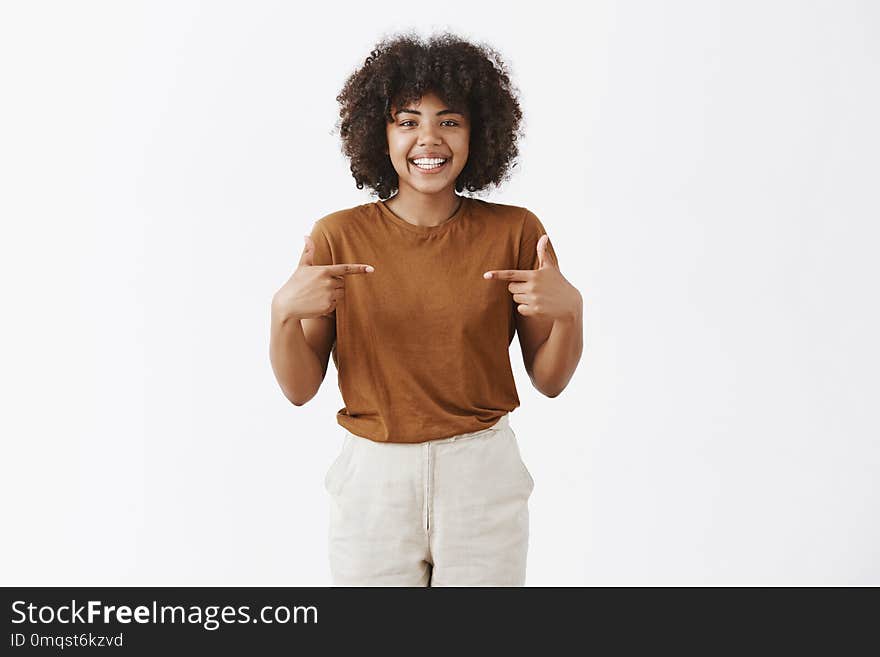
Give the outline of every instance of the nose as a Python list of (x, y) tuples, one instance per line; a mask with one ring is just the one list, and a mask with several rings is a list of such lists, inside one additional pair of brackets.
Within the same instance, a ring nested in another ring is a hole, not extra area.
[(435, 145), (442, 142), (436, 132), (436, 126), (431, 125), (430, 122), (424, 122), (424, 127), (420, 132), (418, 141), (420, 146), (423, 147), (427, 145)]

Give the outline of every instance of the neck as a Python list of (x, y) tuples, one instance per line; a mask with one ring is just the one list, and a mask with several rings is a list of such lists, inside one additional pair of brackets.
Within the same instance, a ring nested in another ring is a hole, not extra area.
[(401, 187), (399, 192), (385, 202), (386, 206), (402, 219), (415, 225), (427, 227), (437, 226), (444, 223), (454, 215), (463, 201), (463, 197), (457, 195), (453, 188), (434, 194), (427, 194)]

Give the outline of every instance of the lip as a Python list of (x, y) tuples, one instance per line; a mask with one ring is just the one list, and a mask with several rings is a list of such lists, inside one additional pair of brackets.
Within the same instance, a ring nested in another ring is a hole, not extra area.
[[(416, 170), (418, 173), (428, 175), (435, 175), (445, 170), (445, 168), (449, 165), (452, 158), (451, 157), (447, 157), (445, 162), (441, 166), (434, 168), (430, 170), (425, 170), (421, 168), (417, 165), (411, 160), (409, 161), (411, 165), (412, 169)], [(442, 156), (418, 156), (421, 157), (444, 157)]]

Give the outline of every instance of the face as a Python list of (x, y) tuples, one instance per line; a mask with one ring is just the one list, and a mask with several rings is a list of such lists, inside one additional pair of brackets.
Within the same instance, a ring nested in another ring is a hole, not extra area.
[[(455, 181), (467, 162), (470, 133), (469, 119), (464, 108), (450, 108), (433, 93), (427, 93), (419, 101), (410, 103), (405, 107), (391, 107), (392, 116), (395, 120), (386, 126), (389, 156), (398, 175), (400, 192), (407, 194), (412, 192), (434, 194), (454, 189)], [(419, 166), (412, 160), (432, 156), (447, 160), (437, 167), (431, 162)]]

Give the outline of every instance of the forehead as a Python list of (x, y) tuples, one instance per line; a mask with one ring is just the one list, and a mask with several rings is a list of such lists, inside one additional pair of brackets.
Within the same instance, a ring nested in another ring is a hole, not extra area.
[(422, 97), (411, 101), (405, 105), (410, 106), (417, 107), (422, 104), (434, 106), (435, 105), (445, 105), (445, 103), (435, 92), (426, 92)]
[(448, 107), (448, 104), (434, 92), (427, 92), (420, 97), (403, 103), (393, 102), (392, 106), (395, 110), (403, 107), (417, 109), (423, 106), (428, 109), (436, 108), (437, 109), (444, 109)]

